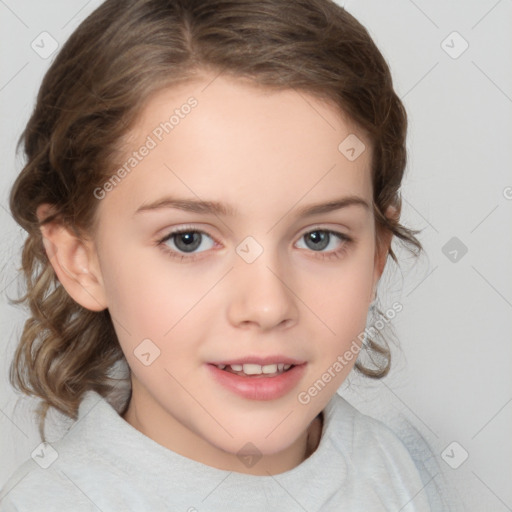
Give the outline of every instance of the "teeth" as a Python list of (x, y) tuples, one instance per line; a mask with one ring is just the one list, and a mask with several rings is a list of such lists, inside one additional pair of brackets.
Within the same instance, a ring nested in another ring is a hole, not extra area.
[(255, 375), (263, 373), (262, 368), (264, 368), (260, 365), (254, 364), (244, 364), (243, 367), (243, 372), (248, 375)]
[[(281, 373), (289, 369), (292, 365), (288, 364), (280, 363), (265, 365), (251, 364), (247, 363), (248, 364), (237, 364), (227, 365), (235, 372), (242, 372), (248, 375), (273, 374), (277, 373)], [(227, 366), (223, 364), (220, 364), (216, 366), (223, 371)]]

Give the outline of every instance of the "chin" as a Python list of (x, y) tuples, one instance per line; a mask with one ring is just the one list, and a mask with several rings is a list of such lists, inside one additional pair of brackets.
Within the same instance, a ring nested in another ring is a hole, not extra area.
[(305, 420), (303, 425), (297, 425), (297, 418), (292, 419), (293, 415), (291, 413), (287, 419), (285, 415), (280, 415), (279, 419), (266, 422), (261, 421), (256, 424), (253, 422), (249, 425), (242, 421), (236, 424), (232, 423), (227, 429), (233, 436), (232, 438), (227, 435), (217, 439), (212, 443), (224, 451), (232, 454), (239, 455), (240, 451), (245, 449), (250, 451), (252, 449), (262, 455), (270, 455), (277, 454), (287, 449), (301, 437), (307, 431), (308, 424)]

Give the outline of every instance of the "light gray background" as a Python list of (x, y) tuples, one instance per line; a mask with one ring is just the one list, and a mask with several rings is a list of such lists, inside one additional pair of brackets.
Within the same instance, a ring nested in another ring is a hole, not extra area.
[[(442, 467), (456, 482), (469, 510), (512, 511), (512, 442), (512, 345), (511, 341), (512, 279), (512, 167), (512, 0), (435, 1), (389, 0), (339, 0), (342, 5), (365, 25), (391, 66), (397, 91), (409, 112), (409, 162), (403, 189), (403, 222), (410, 227), (423, 230), (419, 237), (428, 254), (415, 264), (406, 253), (400, 251), (403, 275), (394, 267), (387, 268), (379, 290), (384, 310), (398, 299), (405, 309), (392, 321), (401, 346), (395, 350), (392, 374), (378, 383), (354, 377), (339, 391), (365, 412), (385, 420), (402, 413), (430, 440)], [(0, 238), (1, 297), (0, 320), (3, 333), (0, 364), (0, 487), (15, 467), (25, 460), (40, 442), (31, 411), (36, 402), (22, 399), (14, 410), (16, 396), (7, 381), (8, 366), (25, 317), (21, 310), (8, 304), (6, 296), (17, 295), (16, 275), (23, 235), (8, 213), (8, 190), (24, 162), (13, 150), (31, 111), (40, 82), (52, 58), (42, 59), (31, 47), (31, 42), (46, 30), (62, 45), (73, 30), (102, 1), (56, 0), (49, 2), (0, 0), (0, 149), (1, 159)], [(454, 262), (442, 252), (452, 236), (467, 247), (467, 253)], [(447, 465), (440, 454), (454, 441), (458, 443), (450, 454), (453, 465), (467, 451), (469, 458), (455, 470)], [(470, 45), (460, 56), (465, 41)]]

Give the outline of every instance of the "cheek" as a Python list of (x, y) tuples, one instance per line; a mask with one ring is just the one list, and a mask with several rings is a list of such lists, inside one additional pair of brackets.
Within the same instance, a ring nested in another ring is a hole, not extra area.
[(325, 375), (332, 389), (337, 389), (342, 383), (355, 364), (361, 343), (366, 323), (373, 282), (373, 266), (374, 260), (370, 243), (366, 249), (357, 251), (340, 264), (338, 271), (315, 281), (317, 285), (310, 296), (311, 304), (314, 304), (313, 310), (321, 321), (317, 320), (318, 328), (316, 337), (322, 348), (315, 356), (316, 362), (312, 381)]
[[(109, 310), (114, 320), (123, 325), (130, 336), (137, 338), (143, 337), (160, 336), (173, 324), (173, 313), (181, 302), (180, 294), (176, 292), (180, 285), (169, 280), (160, 261), (155, 261), (154, 254), (156, 248), (141, 248), (120, 237), (109, 237), (108, 243), (102, 244), (101, 261), (102, 274)], [(122, 337), (124, 332), (116, 327)]]
[(338, 264), (329, 268), (325, 267), (322, 271), (308, 277), (305, 289), (309, 289), (306, 295), (311, 305), (311, 309), (335, 332), (340, 334), (344, 332), (351, 331), (364, 325), (371, 297), (373, 282), (374, 258), (369, 246), (368, 250), (360, 250), (352, 253)]
[[(203, 329), (204, 323), (198, 322), (198, 318), (205, 319), (209, 310), (202, 307), (202, 302), (208, 305), (208, 300), (201, 300), (212, 286), (211, 280), (191, 271), (192, 267), (169, 261), (165, 254), (157, 248), (143, 248), (129, 247), (127, 240), (112, 240), (109, 250), (105, 250), (102, 259), (102, 269), (109, 308), (120, 343), (126, 355), (132, 352), (143, 339), (151, 339), (161, 350), (161, 361), (167, 358), (166, 349), (172, 345), (175, 360), (183, 352), (192, 348), (193, 340), (187, 340), (182, 331), (188, 327), (190, 333)], [(180, 343), (188, 348), (181, 350)]]
[(104, 259), (105, 270), (109, 270), (104, 279), (109, 307), (118, 339), (129, 366), (137, 379), (149, 389), (156, 390), (173, 390), (174, 395), (179, 395), (179, 388), (166, 369), (180, 381), (184, 381), (186, 376), (182, 374), (197, 350), (193, 340), (183, 331), (189, 329), (196, 313), (194, 306), (205, 290), (194, 290), (194, 284), (189, 282), (187, 286), (179, 272), (171, 272), (171, 267), (162, 256), (158, 262), (150, 249), (126, 251), (122, 256), (113, 250), (110, 256)]

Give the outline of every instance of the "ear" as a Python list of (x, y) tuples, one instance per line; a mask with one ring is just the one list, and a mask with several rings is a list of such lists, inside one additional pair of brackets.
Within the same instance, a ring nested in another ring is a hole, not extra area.
[[(372, 301), (376, 298), (376, 290), (377, 284), (384, 270), (391, 244), (393, 234), (386, 230), (384, 233), (380, 234), (378, 247), (376, 249), (375, 254), (374, 273), (373, 292)], [(393, 206), (389, 206), (385, 213), (386, 217), (398, 220), (400, 215), (399, 210)]]
[[(94, 245), (91, 241), (81, 239), (67, 226), (57, 219), (49, 223), (40, 226), (46, 253), (59, 280), (73, 300), (85, 308), (94, 311), (103, 311), (107, 306), (103, 283)], [(37, 209), (37, 217), (40, 222), (55, 212), (50, 204), (42, 204)]]

